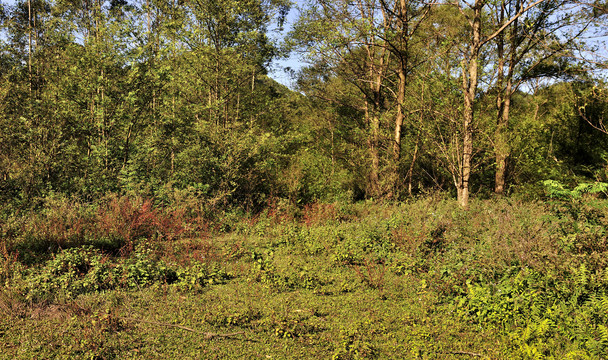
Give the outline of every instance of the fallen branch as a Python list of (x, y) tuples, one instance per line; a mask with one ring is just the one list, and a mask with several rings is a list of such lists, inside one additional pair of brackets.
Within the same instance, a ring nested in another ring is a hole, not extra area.
[(471, 352), (463, 351), (448, 351), (446, 352), (442, 352), (445, 354), (464, 355), (466, 355), (478, 357), (483, 357), (483, 355), (481, 354)]
[(226, 338), (233, 337), (237, 335), (241, 335), (245, 332), (239, 332), (222, 334), (207, 332), (202, 332), (189, 327), (184, 326), (180, 325), (160, 322), (127, 317), (116, 317), (119, 319), (127, 321), (131, 321), (144, 323), (156, 325), (161, 326), (178, 328), (184, 330), (200, 334), (202, 334), (206, 340), (210, 340), (216, 338)]

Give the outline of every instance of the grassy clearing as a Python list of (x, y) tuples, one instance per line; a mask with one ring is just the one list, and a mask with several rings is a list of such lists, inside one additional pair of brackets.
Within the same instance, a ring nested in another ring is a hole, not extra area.
[(608, 296), (607, 243), (608, 202), (592, 198), (577, 202), (569, 200), (540, 203), (499, 200), (475, 201), (468, 212), (461, 212), (453, 201), (430, 197), (403, 204), (318, 204), (301, 209), (275, 206), (256, 216), (236, 213), (204, 214), (192, 206), (156, 206), (144, 200), (112, 197), (96, 204), (83, 205), (64, 200), (49, 204), (35, 216), (6, 215), (2, 221), (0, 317), (0, 357), (8, 359), (54, 358), (110, 359), (221, 358), (321, 358), (344, 359), (371, 358), (440, 359), (484, 358), (495, 359), (572, 358), (605, 358), (608, 354)]

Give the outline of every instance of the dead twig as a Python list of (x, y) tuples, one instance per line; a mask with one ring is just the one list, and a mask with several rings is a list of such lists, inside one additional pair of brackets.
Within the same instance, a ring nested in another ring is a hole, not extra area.
[(463, 355), (466, 355), (478, 357), (483, 357), (484, 355), (476, 353), (464, 351), (449, 351), (445, 352), (442, 353), (446, 354)]
[(127, 317), (116, 317), (119, 319), (127, 321), (131, 321), (144, 323), (156, 325), (161, 326), (178, 328), (184, 330), (200, 334), (202, 334), (206, 340), (211, 340), (215, 338), (228, 338), (244, 334), (244, 332), (239, 332), (222, 334), (207, 332), (202, 332), (189, 327), (184, 326), (180, 325), (160, 322)]

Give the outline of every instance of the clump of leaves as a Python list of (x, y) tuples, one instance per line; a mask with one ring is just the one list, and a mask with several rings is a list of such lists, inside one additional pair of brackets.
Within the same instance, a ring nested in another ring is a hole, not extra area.
[(73, 298), (81, 294), (118, 288), (124, 288), (128, 289), (146, 287), (158, 283), (171, 284), (175, 283), (180, 289), (189, 290), (195, 290), (209, 285), (221, 283), (231, 278), (223, 269), (200, 263), (195, 263), (188, 266), (172, 266), (156, 258), (151, 250), (144, 247), (138, 247), (128, 258), (113, 258), (90, 245), (64, 250), (48, 261), (39, 269), (33, 268), (25, 275), (19, 279), (15, 279), (15, 285), (26, 299), (32, 301), (52, 300), (57, 297)]
[(213, 326), (232, 326), (247, 327), (251, 325), (251, 323), (256, 321), (262, 318), (262, 315), (260, 311), (249, 306), (245, 307), (242, 306), (234, 308), (229, 307), (219, 304), (218, 306), (205, 314), (204, 321)]
[(586, 357), (600, 358), (608, 354), (608, 332), (605, 324), (608, 320), (608, 271), (592, 272), (582, 265), (558, 276), (527, 269), (515, 269), (496, 284), (485, 282), (475, 283), (468, 281), (466, 294), (459, 298), (457, 307), (460, 314), (484, 327), (498, 326), (504, 329), (510, 329), (510, 340), (515, 348), (515, 352), (526, 358), (534, 358), (540, 356), (548, 356), (557, 352), (568, 353), (576, 352)]
[(258, 324), (264, 330), (272, 332), (276, 337), (283, 338), (295, 338), (307, 336), (323, 331), (325, 328), (324, 321), (315, 314), (305, 310), (296, 309), (291, 312), (271, 315), (264, 318), (259, 321)]
[(313, 289), (325, 285), (324, 281), (306, 267), (293, 267), (285, 272), (280, 272), (275, 265), (273, 261), (274, 255), (274, 251), (268, 251), (264, 254), (252, 252), (253, 268), (253, 279), (277, 291), (290, 291), (298, 288), (305, 289)]
[(206, 264), (200, 263), (196, 263), (186, 267), (179, 267), (175, 272), (176, 284), (180, 289), (188, 291), (197, 290), (209, 285), (213, 285), (225, 283), (228, 280), (232, 279), (232, 275), (228, 273), (223, 269), (216, 265), (214, 266), (209, 266)]
[(166, 265), (163, 261), (159, 261), (153, 258), (151, 250), (139, 247), (134, 252), (116, 267), (120, 274), (120, 285), (124, 287), (131, 288), (143, 287), (151, 285), (158, 282), (166, 282), (170, 283), (174, 282), (178, 279), (178, 275), (175, 270)]
[(22, 291), (27, 299), (33, 301), (43, 300), (55, 295), (63, 295), (69, 298), (81, 294), (94, 291), (112, 288), (118, 284), (120, 271), (117, 266), (113, 265), (97, 250), (90, 246), (68, 249), (63, 251), (47, 262), (41, 270), (28, 278), (25, 287)]
[(387, 233), (386, 228), (386, 224), (382, 223), (376, 225), (364, 224), (352, 227), (345, 231), (342, 237), (338, 238), (338, 242), (334, 247), (333, 259), (336, 263), (344, 265), (362, 265), (365, 258), (372, 257), (374, 261), (381, 262), (388, 257), (394, 251), (394, 245)]
[(377, 350), (367, 338), (362, 330), (358, 329), (342, 329), (340, 332), (340, 339), (332, 356), (332, 360), (343, 360), (367, 358), (370, 359), (377, 358), (378, 354)]
[(571, 190), (567, 188), (560, 182), (553, 180), (546, 180), (542, 182), (546, 189), (548, 196), (552, 198), (565, 199), (578, 199), (585, 194), (603, 194), (604, 196), (608, 195), (608, 183), (601, 182), (589, 183), (581, 183)]

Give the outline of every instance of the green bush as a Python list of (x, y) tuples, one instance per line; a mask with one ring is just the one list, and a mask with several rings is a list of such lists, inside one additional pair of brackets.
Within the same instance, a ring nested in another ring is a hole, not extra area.
[(61, 252), (53, 259), (48, 261), (41, 269), (24, 279), (26, 287), (22, 290), (27, 300), (36, 301), (49, 299), (54, 296), (63, 296), (70, 298), (85, 293), (113, 288), (120, 282), (120, 268), (111, 264), (99, 251), (90, 246), (83, 247), (68, 249)]
[(22, 270), (22, 275), (17, 276), (14, 272), (10, 274), (11, 278), (7, 280), (10, 286), (15, 286), (26, 299), (33, 302), (48, 300), (52, 301), (58, 298), (74, 298), (81, 294), (110, 290), (118, 288), (129, 289), (137, 289), (158, 284), (176, 284), (179, 289), (186, 290), (195, 290), (210, 285), (221, 283), (231, 278), (223, 269), (199, 263), (192, 264), (188, 266), (172, 266), (156, 258), (152, 251), (143, 247), (138, 247), (127, 258), (114, 258), (91, 246), (85, 246), (63, 250), (39, 268), (31, 268), (27, 270)]

